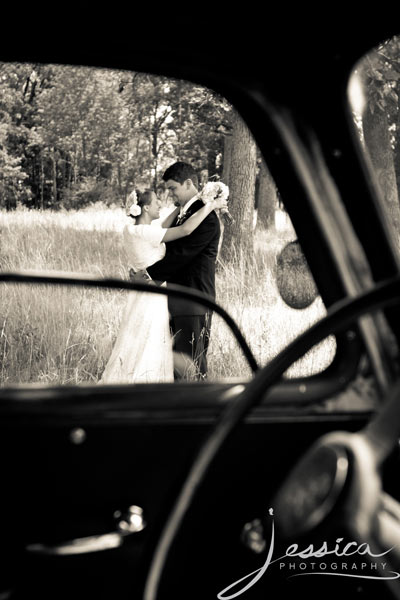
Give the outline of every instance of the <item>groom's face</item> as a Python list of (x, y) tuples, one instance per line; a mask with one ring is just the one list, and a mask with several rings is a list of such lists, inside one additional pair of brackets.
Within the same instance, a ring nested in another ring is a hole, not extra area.
[(166, 187), (168, 190), (170, 196), (174, 203), (179, 203), (180, 206), (184, 206), (189, 199), (193, 196), (193, 191), (192, 184), (191, 180), (185, 180), (182, 184), (176, 181), (171, 179), (166, 182)]

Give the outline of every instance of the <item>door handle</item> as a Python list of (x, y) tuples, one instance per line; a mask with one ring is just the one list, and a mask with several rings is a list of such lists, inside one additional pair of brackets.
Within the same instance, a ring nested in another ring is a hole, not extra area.
[(121, 546), (125, 537), (141, 531), (145, 528), (146, 524), (143, 515), (143, 508), (132, 504), (125, 512), (116, 511), (113, 516), (118, 520), (116, 528), (118, 530), (109, 533), (79, 538), (74, 539), (52, 545), (39, 543), (28, 544), (25, 549), (31, 553), (42, 555), (50, 555), (67, 556), (84, 554), (117, 548)]

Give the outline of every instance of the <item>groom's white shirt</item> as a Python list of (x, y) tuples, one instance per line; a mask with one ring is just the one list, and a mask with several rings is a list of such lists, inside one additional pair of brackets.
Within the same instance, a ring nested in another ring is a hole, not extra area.
[(198, 199), (199, 195), (200, 194), (196, 194), (182, 207), (181, 208), (178, 217), (179, 218), (183, 217), (184, 215), (192, 204)]

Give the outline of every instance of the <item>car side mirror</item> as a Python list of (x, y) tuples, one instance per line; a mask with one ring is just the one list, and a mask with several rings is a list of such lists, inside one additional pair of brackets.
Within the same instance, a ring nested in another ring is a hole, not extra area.
[(311, 305), (318, 295), (318, 291), (304, 255), (301, 249), (299, 242), (296, 240), (286, 244), (280, 253), (277, 257), (275, 275), (277, 287), (280, 295), (284, 302), (290, 307), (296, 309), (304, 309)]

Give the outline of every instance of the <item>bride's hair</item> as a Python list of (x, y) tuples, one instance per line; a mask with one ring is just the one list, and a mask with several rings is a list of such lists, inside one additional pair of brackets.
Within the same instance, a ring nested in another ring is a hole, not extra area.
[[(143, 206), (145, 206), (151, 204), (153, 190), (149, 188), (148, 188), (143, 191), (141, 191), (137, 189), (135, 189), (136, 200), (134, 204), (135, 204), (141, 208), (142, 210)], [(134, 216), (133, 214), (129, 214), (130, 217), (136, 220), (137, 216), (140, 216), (138, 215)]]
[(145, 206), (150, 204), (152, 200), (152, 196), (153, 190), (149, 188), (142, 192), (138, 190), (136, 190), (137, 196), (137, 204), (141, 207)]

